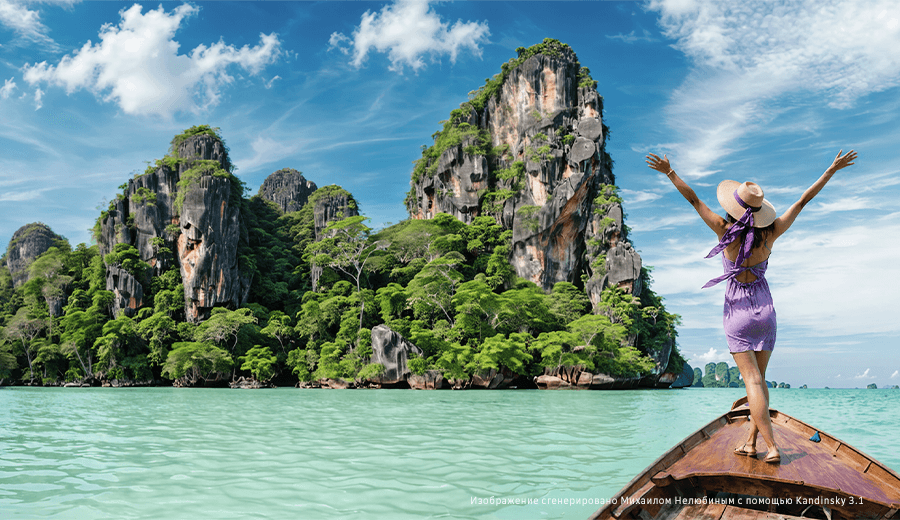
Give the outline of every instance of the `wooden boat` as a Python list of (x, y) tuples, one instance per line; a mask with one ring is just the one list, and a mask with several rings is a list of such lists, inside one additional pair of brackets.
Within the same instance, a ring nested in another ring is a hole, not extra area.
[(632, 519), (655, 520), (764, 520), (791, 520), (799, 518), (900, 520), (900, 476), (871, 457), (842, 441), (777, 410), (769, 410), (773, 428), (782, 456), (781, 464), (770, 464), (763, 461), (767, 449), (760, 435), (757, 457), (738, 456), (732, 451), (748, 437), (750, 414), (745, 397), (735, 402), (731, 410), (694, 433), (663, 455), (629, 483), (592, 516), (589, 520)]

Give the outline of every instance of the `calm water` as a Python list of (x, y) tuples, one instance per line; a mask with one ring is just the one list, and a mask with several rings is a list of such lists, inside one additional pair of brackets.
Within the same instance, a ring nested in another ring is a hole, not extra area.
[[(468, 391), (348, 390), (54, 389), (0, 388), (0, 519), (118, 519), (123, 518), (410, 519), (433, 518), (525, 519), (586, 518), (598, 506), (563, 503), (610, 497), (663, 452), (725, 410), (741, 395), (740, 389), (694, 389), (667, 391)], [(773, 406), (848, 442), (896, 470), (900, 469), (900, 423), (897, 419), (900, 390), (809, 390), (772, 390)], [(497, 505), (496, 498), (532, 500), (532, 505)]]

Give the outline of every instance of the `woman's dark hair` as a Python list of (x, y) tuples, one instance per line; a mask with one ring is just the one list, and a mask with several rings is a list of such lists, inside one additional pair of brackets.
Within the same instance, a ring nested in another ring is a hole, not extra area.
[[(774, 232), (775, 223), (773, 222), (767, 226), (759, 228), (755, 228), (754, 236), (754, 240), (752, 245), (752, 249), (755, 249), (765, 244), (769, 235)], [(737, 220), (729, 214), (726, 214), (726, 220), (733, 225)], [(745, 234), (746, 234), (747, 230), (742, 231), (741, 242)]]

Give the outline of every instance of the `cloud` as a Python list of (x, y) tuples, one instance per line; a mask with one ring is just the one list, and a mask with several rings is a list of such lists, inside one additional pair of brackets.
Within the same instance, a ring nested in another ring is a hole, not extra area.
[(459, 20), (452, 25), (443, 21), (431, 7), (428, 1), (416, 0), (398, 0), (394, 3), (385, 6), (378, 12), (367, 11), (362, 16), (360, 24), (352, 33), (352, 38), (336, 31), (329, 39), (329, 46), (351, 56), (351, 64), (358, 68), (364, 64), (370, 50), (386, 53), (391, 62), (390, 71), (402, 72), (405, 65), (416, 71), (425, 66), (424, 56), (429, 54), (433, 58), (449, 54), (451, 62), (455, 62), (460, 51), (467, 49), (476, 56), (482, 56), (479, 44), (486, 43), (490, 33), (486, 22), (463, 22)]
[(28, 9), (20, 3), (8, 0), (0, 0), (0, 24), (7, 27), (12, 30), (20, 37), (33, 42), (55, 45), (52, 39), (47, 36), (48, 28), (41, 23), (39, 13)]
[(776, 5), (766, 2), (719, 2), (715, 0), (650, 0), (649, 9), (659, 12), (662, 30), (695, 65), (685, 81), (672, 95), (665, 115), (669, 125), (679, 130), (686, 139), (672, 148), (685, 178), (699, 178), (711, 174), (710, 166), (725, 156), (743, 149), (743, 138), (756, 135), (785, 110), (783, 102), (788, 94), (817, 94), (817, 100), (807, 102), (839, 109), (850, 107), (862, 96), (900, 85), (900, 55), (883, 50), (900, 47), (900, 4), (892, 0), (875, 0), (863, 3), (852, 0), (819, 1), (809, 0)]
[(890, 377), (890, 379), (893, 379), (898, 377), (899, 375), (900, 377), (900, 370), (895, 370), (895, 371)]
[(874, 379), (877, 377), (873, 375), (871, 377), (869, 374), (870, 370), (868, 367), (862, 374), (858, 374), (853, 378), (858, 379)]
[(12, 93), (12, 92), (17, 86), (13, 78), (11, 78), (4, 81), (3, 87), (0, 87), (0, 98), (4, 99), (8, 99)]
[(821, 202), (811, 207), (806, 210), (807, 214), (811, 214), (830, 213), (840, 211), (869, 210), (877, 209), (878, 205), (871, 199), (855, 196), (851, 197), (846, 197), (833, 202)]
[(42, 102), (42, 98), (44, 93), (40, 88), (35, 89), (34, 97), (35, 109), (36, 111), (42, 108), (43, 104)]
[(68, 94), (83, 88), (106, 100), (115, 102), (126, 114), (170, 116), (178, 111), (200, 112), (219, 103), (222, 88), (234, 80), (226, 71), (230, 65), (238, 65), (251, 74), (257, 74), (280, 55), (281, 42), (275, 34), (260, 34), (260, 43), (253, 47), (245, 46), (239, 49), (220, 41), (209, 46), (200, 44), (188, 54), (177, 54), (180, 44), (172, 38), (184, 19), (198, 13), (198, 7), (184, 4), (167, 13), (162, 6), (143, 14), (141, 5), (135, 4), (129, 9), (120, 11), (121, 21), (118, 25), (107, 24), (99, 31), (100, 42), (96, 44), (89, 41), (71, 55), (63, 57), (54, 67), (46, 62), (24, 66), (24, 79), (32, 85), (45, 82), (50, 85), (64, 87)]
[(720, 351), (711, 347), (706, 353), (695, 356), (696, 360), (692, 357), (691, 361), (697, 361), (699, 366), (704, 366), (711, 362), (715, 363), (733, 361), (733, 358), (728, 351)]
[(625, 43), (630, 44), (642, 41), (650, 43), (660, 41), (656, 38), (652, 37), (650, 32), (644, 29), (641, 36), (637, 36), (634, 30), (627, 35), (622, 34), (610, 35), (605, 35), (609, 39), (618, 39)]
[(39, 197), (41, 193), (47, 190), (48, 188), (39, 189), (16, 192), (9, 192), (0, 194), (0, 201), (4, 202), (23, 201), (33, 200)]
[(662, 198), (662, 195), (658, 193), (649, 191), (638, 191), (626, 189), (621, 189), (620, 193), (627, 205), (631, 208), (636, 207), (644, 203), (652, 202)]

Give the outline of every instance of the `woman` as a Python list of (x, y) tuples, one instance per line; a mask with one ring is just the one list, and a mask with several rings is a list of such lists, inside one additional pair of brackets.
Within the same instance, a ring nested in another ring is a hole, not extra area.
[(774, 346), (776, 331), (775, 312), (771, 295), (764, 275), (774, 242), (789, 229), (800, 212), (819, 192), (837, 171), (853, 164), (857, 154), (852, 150), (842, 156), (842, 149), (827, 170), (784, 214), (776, 218), (775, 208), (764, 199), (762, 188), (751, 182), (722, 181), (717, 190), (718, 200), (728, 214), (728, 221), (714, 213), (697, 197), (695, 193), (672, 169), (667, 158), (651, 154), (646, 157), (649, 167), (665, 174), (719, 238), (719, 244), (709, 253), (708, 258), (722, 252), (725, 274), (706, 283), (705, 288), (727, 280), (723, 321), (729, 349), (735, 360), (745, 384), (753, 424), (747, 441), (735, 449), (736, 454), (755, 458), (757, 436), (761, 432), (768, 448), (764, 461), (777, 464), (782, 459), (774, 438), (768, 410), (769, 396), (765, 380), (765, 371)]

